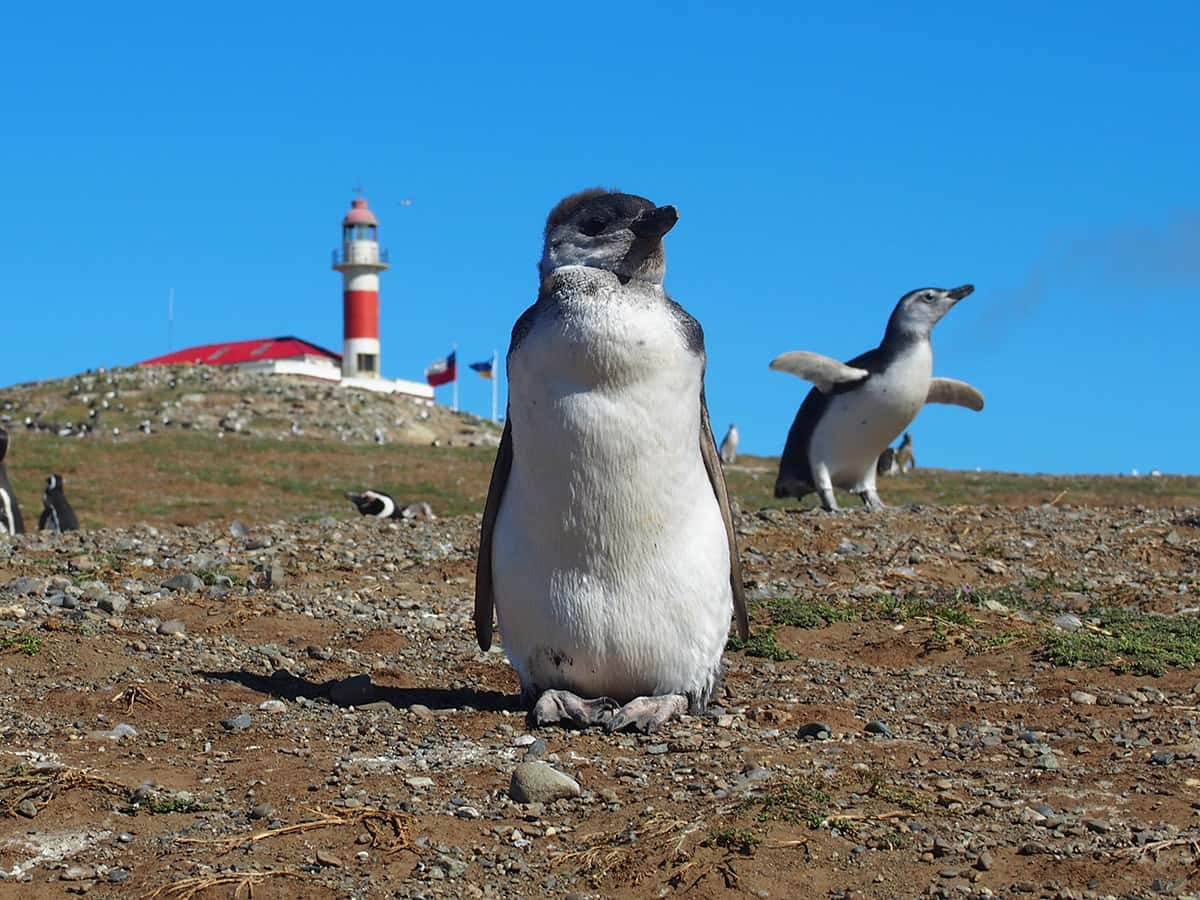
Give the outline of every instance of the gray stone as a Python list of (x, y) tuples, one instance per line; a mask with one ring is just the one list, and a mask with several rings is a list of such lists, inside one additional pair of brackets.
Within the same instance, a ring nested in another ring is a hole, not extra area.
[(1044, 753), (1035, 760), (1035, 766), (1040, 769), (1047, 770), (1057, 770), (1059, 767), (1059, 763), (1056, 757), (1053, 753)]
[(177, 619), (171, 619), (163, 622), (159, 624), (156, 630), (159, 635), (172, 636), (186, 634), (186, 627), (185, 623)]
[(252, 806), (249, 811), (249, 817), (254, 820), (268, 818), (274, 817), (276, 810), (272, 805), (264, 802)]
[(22, 576), (12, 580), (6, 586), (7, 591), (18, 596), (24, 596), (33, 595), (40, 596), (46, 592), (47, 582), (43, 579), (26, 576)]
[(120, 594), (110, 594), (101, 598), (97, 604), (100, 609), (115, 615), (121, 615), (129, 608), (129, 602), (125, 597)]
[(826, 723), (820, 722), (813, 722), (802, 725), (797, 732), (797, 737), (802, 739), (809, 738), (820, 740), (825, 740), (829, 739), (832, 733), (832, 726)]
[(1098, 699), (1096, 695), (1080, 690), (1071, 691), (1070, 698), (1074, 703), (1081, 705), (1095, 705)]
[(249, 713), (241, 713), (239, 715), (223, 720), (221, 724), (226, 729), (230, 731), (240, 731), (248, 729), (251, 725), (252, 720)]
[(509, 791), (509, 796), (518, 803), (548, 803), (555, 800), (577, 797), (582, 793), (578, 782), (541, 761), (524, 762), (517, 766), (512, 775)]
[(893, 737), (890, 729), (885, 722), (878, 720), (874, 720), (867, 723), (864, 728), (864, 731), (869, 734), (878, 735), (884, 737)]
[(28, 798), (20, 802), (17, 807), (18, 814), (27, 818), (33, 818), (38, 814), (38, 810), (34, 802)]
[(1151, 762), (1156, 765), (1167, 766), (1171, 765), (1175, 760), (1176, 756), (1174, 752), (1163, 750), (1156, 750), (1151, 755)]
[(121, 867), (116, 867), (108, 870), (106, 877), (109, 883), (118, 883), (126, 881), (130, 876), (129, 870)]
[(170, 577), (161, 584), (163, 588), (174, 591), (180, 591), (195, 592), (200, 590), (203, 585), (203, 581), (197, 576), (191, 573), (183, 572)]

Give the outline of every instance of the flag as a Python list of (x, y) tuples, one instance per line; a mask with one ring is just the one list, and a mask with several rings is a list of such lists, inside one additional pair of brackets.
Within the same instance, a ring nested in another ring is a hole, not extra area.
[(456, 351), (452, 351), (446, 358), (437, 360), (429, 365), (424, 372), (428, 384), (435, 387), (457, 381), (456, 360)]
[(477, 372), (482, 377), (486, 379), (494, 379), (494, 360), (490, 359), (482, 362), (469, 363), (469, 368)]

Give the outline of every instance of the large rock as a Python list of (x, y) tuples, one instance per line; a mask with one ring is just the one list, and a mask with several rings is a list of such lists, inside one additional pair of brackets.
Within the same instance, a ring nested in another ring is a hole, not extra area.
[(540, 761), (520, 763), (513, 773), (508, 794), (517, 803), (547, 803), (555, 800), (576, 797), (582, 792), (580, 786), (575, 780)]

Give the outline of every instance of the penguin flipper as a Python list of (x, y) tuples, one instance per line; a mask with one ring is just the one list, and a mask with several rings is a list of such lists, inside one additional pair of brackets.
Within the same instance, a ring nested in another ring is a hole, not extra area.
[(744, 641), (749, 635), (748, 618), (741, 572), (741, 568), (724, 471), (714, 440), (704, 392), (702, 386), (700, 399), (701, 419), (699, 440), (701, 453), (709, 479), (720, 509), (727, 536), (730, 558), (730, 583), (732, 591), (735, 618), (739, 637)]
[(769, 365), (769, 369), (791, 373), (812, 383), (824, 394), (830, 394), (836, 385), (858, 383), (870, 375), (868, 370), (847, 365), (827, 356), (807, 351), (790, 351), (777, 356)]
[(982, 393), (968, 383), (954, 379), (944, 378), (932, 378), (925, 403), (934, 403), (960, 406), (976, 411), (981, 411), (984, 407), (984, 397)]
[(51, 518), (50, 510), (48, 507), (44, 507), (39, 517), (38, 524), (38, 531), (45, 530), (45, 529)]
[(513, 458), (511, 428), (509, 417), (506, 411), (505, 425), (493, 469), (482, 520), (477, 562), (474, 613), (475, 632), (480, 650), (487, 651), (492, 642), (494, 605), (492, 561), (493, 534), (501, 502), (511, 470)]

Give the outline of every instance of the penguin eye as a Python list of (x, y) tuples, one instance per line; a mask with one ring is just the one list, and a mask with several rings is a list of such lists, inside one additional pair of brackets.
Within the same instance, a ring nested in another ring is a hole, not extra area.
[(595, 236), (601, 233), (605, 229), (606, 223), (603, 219), (594, 216), (584, 220), (580, 225), (579, 228), (584, 235), (591, 236)]
[(921, 296), (922, 301), (926, 303), (931, 303), (935, 300), (935, 295), (931, 292), (927, 292)]

